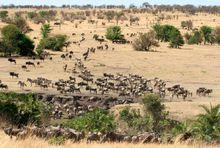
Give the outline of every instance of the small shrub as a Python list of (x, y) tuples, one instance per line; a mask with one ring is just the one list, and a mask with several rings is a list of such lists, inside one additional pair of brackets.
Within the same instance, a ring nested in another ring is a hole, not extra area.
[(41, 28), (41, 32), (42, 36), (43, 39), (48, 37), (48, 35), (51, 31), (52, 30), (50, 24), (43, 24)]
[(193, 35), (189, 38), (188, 44), (198, 44), (196, 45), (201, 44), (202, 40), (202, 36), (200, 32), (199, 31), (195, 31)]
[(160, 99), (158, 95), (154, 94), (149, 94), (145, 96), (142, 100), (143, 104), (145, 108), (146, 113), (147, 113), (151, 115), (154, 121), (153, 126), (154, 124), (153, 130), (156, 131), (162, 130), (160, 128), (160, 121), (165, 119), (166, 115), (165, 110), (165, 106), (162, 104)]
[(70, 120), (65, 123), (65, 126), (81, 131), (92, 132), (105, 132), (114, 131), (116, 127), (116, 124), (114, 120), (114, 116), (107, 111), (102, 109), (95, 109), (95, 110), (84, 114), (80, 116)]
[(107, 29), (106, 38), (110, 40), (122, 39), (123, 37), (121, 30), (121, 27), (117, 26), (113, 26), (108, 28)]
[(33, 19), (37, 17), (39, 15), (35, 12), (28, 12), (27, 15), (28, 18), (32, 20)]
[(200, 29), (200, 31), (202, 35), (204, 43), (205, 45), (208, 41), (209, 44), (211, 42), (211, 38), (213, 34), (212, 35), (213, 29), (211, 27), (207, 26), (202, 26)]
[(16, 25), (22, 32), (23, 33), (28, 33), (30, 30), (30, 28), (26, 20), (20, 16), (16, 17), (15, 16), (11, 23), (12, 24)]
[(192, 126), (192, 132), (195, 137), (200, 140), (210, 141), (219, 139), (220, 135), (220, 105), (212, 106), (211, 104), (210, 108), (207, 107), (203, 105), (201, 107), (205, 110), (205, 114), (202, 114), (198, 115), (198, 117), (195, 122)]
[(65, 35), (54, 35), (56, 36), (49, 37), (41, 40), (38, 46), (38, 49), (42, 48), (43, 49), (49, 49), (55, 51), (62, 51), (63, 47), (65, 47), (67, 39), (67, 36)]
[(217, 44), (219, 44), (220, 46), (220, 27), (216, 27), (215, 31), (214, 31)]
[(173, 48), (180, 48), (180, 46), (183, 46), (184, 42), (183, 38), (179, 30), (172, 30), (170, 34), (170, 47)]
[(128, 127), (132, 128), (137, 131), (140, 132), (140, 131), (143, 132), (147, 132), (152, 131), (153, 123), (152, 118), (151, 118), (148, 116), (143, 116), (143, 118), (140, 114), (140, 112), (133, 109), (131, 109), (128, 107), (127, 107), (122, 110), (121, 110), (119, 114), (120, 114), (120, 120), (121, 120), (127, 123)]
[(193, 29), (193, 22), (190, 20), (186, 21), (182, 21), (181, 24), (182, 29), (183, 28), (187, 28), (189, 30)]
[(155, 34), (154, 31), (150, 31), (150, 32), (144, 34), (140, 34), (139, 36), (140, 37), (136, 39), (133, 43), (133, 45), (132, 43), (134, 49), (138, 51), (149, 51), (154, 45), (154, 47), (158, 47), (159, 45), (155, 38)]
[(5, 19), (8, 17), (8, 11), (0, 11), (0, 19), (4, 20)]

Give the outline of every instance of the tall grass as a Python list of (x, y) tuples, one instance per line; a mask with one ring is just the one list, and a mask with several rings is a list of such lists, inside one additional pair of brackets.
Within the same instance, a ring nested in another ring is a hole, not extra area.
[(72, 143), (71, 141), (67, 141), (65, 144), (60, 146), (56, 145), (52, 145), (50, 144), (46, 141), (42, 139), (39, 139), (34, 137), (30, 137), (24, 140), (17, 140), (14, 138), (10, 139), (10, 137), (6, 135), (1, 131), (0, 132), (0, 148), (104, 148), (124, 148), (122, 147), (131, 148), (189, 148), (187, 147), (199, 148), (208, 147), (213, 148), (217, 147), (216, 148), (219, 146), (210, 146), (197, 144), (193, 145), (174, 144), (170, 145), (160, 144), (138, 144), (118, 143), (103, 143), (105, 144), (93, 143), (87, 144), (86, 142), (76, 143)]

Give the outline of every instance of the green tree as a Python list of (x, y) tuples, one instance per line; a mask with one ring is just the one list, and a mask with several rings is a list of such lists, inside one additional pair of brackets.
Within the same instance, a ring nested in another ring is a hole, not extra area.
[(110, 40), (121, 39), (123, 38), (123, 36), (121, 31), (121, 27), (117, 26), (112, 26), (108, 28), (107, 29), (106, 38)]
[(50, 24), (43, 24), (41, 28), (41, 32), (42, 36), (43, 39), (48, 37), (49, 34), (52, 30)]
[(4, 27), (3, 27), (1, 31), (2, 37), (2, 42), (7, 50), (5, 52), (10, 54), (12, 53), (16, 53), (23, 56), (29, 56), (34, 54), (33, 49), (34, 49), (34, 45), (32, 40), (30, 40), (30, 38), (24, 34), (14, 25), (8, 25)]
[(70, 120), (65, 123), (65, 126), (73, 128), (80, 131), (90, 132), (107, 132), (114, 131), (116, 127), (116, 124), (114, 120), (114, 116), (107, 111), (108, 110), (98, 109), (98, 108), (90, 112), (84, 114), (80, 116)]
[(154, 47), (158, 47), (159, 45), (155, 38), (155, 34), (154, 31), (150, 31), (150, 32), (144, 34), (140, 34), (139, 36), (140, 37), (136, 39), (133, 43), (133, 45), (132, 43), (134, 49), (138, 51), (149, 51), (154, 45)]
[(172, 30), (172, 32), (170, 34), (170, 47), (173, 48), (180, 48), (180, 46), (183, 46), (184, 42), (183, 38), (180, 32), (178, 31), (180, 30)]
[(205, 45), (208, 41), (209, 44), (211, 39), (213, 29), (211, 27), (207, 26), (202, 26), (200, 29), (200, 31), (202, 35), (204, 43)]

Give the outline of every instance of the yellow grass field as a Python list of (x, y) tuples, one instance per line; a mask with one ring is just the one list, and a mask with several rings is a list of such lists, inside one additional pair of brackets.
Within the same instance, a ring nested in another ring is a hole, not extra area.
[(72, 143), (71, 141), (67, 141), (64, 145), (60, 146), (56, 145), (52, 145), (50, 144), (46, 141), (41, 139), (35, 138), (31, 138), (31, 137), (24, 140), (22, 140), (10, 139), (10, 137), (5, 135), (4, 133), (0, 132), (0, 147), (3, 148), (104, 148), (102, 147), (107, 148), (218, 148), (218, 146), (213, 146), (201, 144), (186, 145), (184, 144), (174, 144), (170, 145), (162, 144), (140, 144), (120, 143), (106, 143), (102, 144), (96, 143), (91, 143), (87, 144), (86, 142), (76, 143)]

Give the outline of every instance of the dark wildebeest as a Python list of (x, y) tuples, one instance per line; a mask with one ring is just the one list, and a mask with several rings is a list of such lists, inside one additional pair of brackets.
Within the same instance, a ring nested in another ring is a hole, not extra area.
[(16, 60), (11, 58), (8, 58), (8, 60), (11, 64), (12, 63), (16, 64)]
[(9, 75), (13, 77), (11, 78), (16, 77), (18, 78), (19, 76), (19, 74), (14, 72), (10, 72)]

